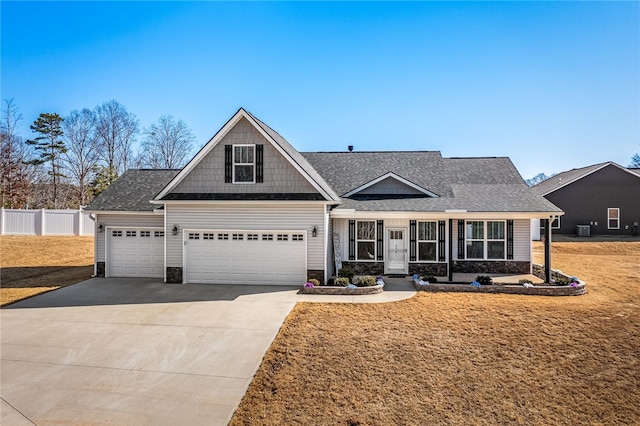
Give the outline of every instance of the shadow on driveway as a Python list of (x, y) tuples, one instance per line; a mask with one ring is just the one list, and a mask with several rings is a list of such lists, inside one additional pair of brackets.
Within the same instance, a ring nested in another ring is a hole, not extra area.
[(93, 278), (83, 282), (51, 292), (46, 293), (3, 307), (5, 309), (87, 306), (190, 302), (209, 301), (232, 301), (242, 296), (253, 295), (265, 295), (271, 293), (280, 293), (299, 289), (299, 286), (288, 286), (266, 285), (262, 286), (248, 285), (181, 284), (165, 284), (160, 279), (138, 278)]

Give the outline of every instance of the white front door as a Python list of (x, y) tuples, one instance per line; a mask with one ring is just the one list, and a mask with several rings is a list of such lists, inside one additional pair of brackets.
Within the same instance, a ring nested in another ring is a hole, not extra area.
[(387, 231), (387, 255), (385, 273), (392, 274), (407, 274), (407, 260), (406, 229), (402, 228), (389, 228)]

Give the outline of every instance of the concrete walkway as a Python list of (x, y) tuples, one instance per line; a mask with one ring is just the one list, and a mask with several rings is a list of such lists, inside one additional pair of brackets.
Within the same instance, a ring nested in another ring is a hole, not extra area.
[(299, 288), (274, 286), (174, 285), (150, 279), (96, 279), (37, 296), (1, 309), (0, 420), (1, 425), (92, 424), (180, 425), (226, 425), (230, 419), (285, 318), (298, 301), (354, 303), (377, 303), (406, 299), (415, 293), (408, 279), (388, 279), (385, 293), (365, 296), (322, 296), (298, 294)]

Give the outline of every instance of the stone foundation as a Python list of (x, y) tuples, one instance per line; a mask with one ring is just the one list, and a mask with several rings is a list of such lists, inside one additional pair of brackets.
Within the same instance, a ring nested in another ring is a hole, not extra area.
[(366, 295), (382, 293), (384, 285), (384, 284), (366, 287), (362, 287), (350, 288), (338, 286), (318, 286), (311, 288), (307, 287), (303, 287), (300, 293), (305, 294), (339, 295)]
[(321, 284), (325, 284), (324, 271), (322, 270), (307, 270), (307, 280), (312, 279), (317, 279)]
[(453, 266), (452, 268), (454, 273), (466, 273), (489, 274), (529, 274), (531, 266), (529, 262), (523, 261), (474, 261), (458, 260), (453, 262)]
[(409, 263), (408, 267), (409, 275), (415, 275), (413, 274), (432, 276), (447, 276), (447, 263)]
[(166, 270), (166, 282), (169, 283), (177, 283), (181, 284), (183, 281), (182, 271), (182, 267), (167, 267)]
[(105, 277), (105, 262), (96, 262), (96, 276), (99, 277)]
[(370, 275), (374, 276), (383, 275), (384, 271), (384, 262), (367, 262), (347, 261), (343, 261), (342, 264), (343, 268), (349, 268), (355, 271), (355, 275)]

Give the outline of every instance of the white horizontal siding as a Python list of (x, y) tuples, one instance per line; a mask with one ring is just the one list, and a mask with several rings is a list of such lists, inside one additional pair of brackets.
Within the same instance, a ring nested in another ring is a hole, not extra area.
[(529, 219), (521, 219), (517, 220), (514, 220), (514, 261), (530, 261), (531, 255), (531, 228)]
[[(166, 205), (166, 267), (183, 267), (183, 230), (191, 229), (196, 230), (236, 230), (245, 231), (254, 230), (258, 231), (269, 230), (305, 231), (307, 236), (307, 269), (324, 270), (325, 266), (324, 230), (325, 224), (325, 206), (321, 204), (309, 205), (296, 205), (268, 206), (220, 204), (216, 205)], [(172, 229), (175, 224), (179, 230), (178, 235), (173, 235)], [(313, 226), (317, 227), (317, 237), (312, 237)]]
[(164, 225), (163, 215), (159, 214), (151, 214), (147, 215), (133, 214), (129, 215), (125, 214), (96, 214), (96, 223), (101, 224), (104, 226), (103, 232), (96, 232), (96, 245), (95, 262), (105, 262), (105, 243), (106, 227), (158, 227), (162, 228)]

